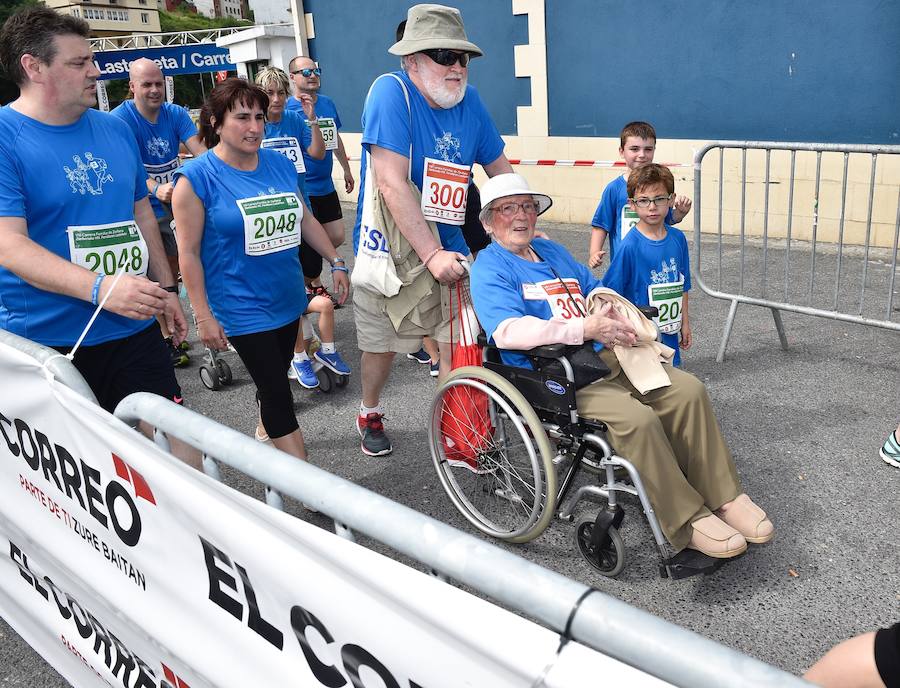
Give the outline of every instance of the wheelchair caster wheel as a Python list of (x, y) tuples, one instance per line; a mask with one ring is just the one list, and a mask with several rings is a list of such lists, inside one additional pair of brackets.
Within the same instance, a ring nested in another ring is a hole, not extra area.
[(215, 366), (216, 372), (219, 382), (223, 385), (228, 385), (232, 383), (233, 379), (232, 371), (228, 363), (222, 359), (216, 359)]
[(347, 386), (349, 381), (349, 375), (336, 375), (336, 385), (339, 389)]
[(199, 375), (202, 383), (209, 389), (215, 391), (220, 389), (222, 384), (216, 370), (209, 363), (204, 363), (199, 369)]
[(583, 517), (577, 524), (575, 530), (575, 539), (579, 552), (586, 561), (602, 575), (609, 577), (615, 577), (624, 569), (625, 559), (624, 543), (617, 529), (610, 525), (606, 533), (607, 537), (602, 540), (599, 546), (595, 546), (592, 541), (596, 521), (594, 517)]
[(319, 381), (319, 385), (318, 389), (322, 392), (327, 394), (332, 392), (335, 386), (335, 376), (331, 371), (323, 366), (315, 372)]

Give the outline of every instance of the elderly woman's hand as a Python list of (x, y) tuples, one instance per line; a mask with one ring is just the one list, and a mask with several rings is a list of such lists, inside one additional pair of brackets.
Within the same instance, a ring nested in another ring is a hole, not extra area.
[(634, 346), (637, 336), (634, 327), (626, 317), (615, 310), (610, 303), (606, 302), (585, 319), (584, 328), (584, 338), (601, 342), (605, 346), (611, 348), (617, 346)]

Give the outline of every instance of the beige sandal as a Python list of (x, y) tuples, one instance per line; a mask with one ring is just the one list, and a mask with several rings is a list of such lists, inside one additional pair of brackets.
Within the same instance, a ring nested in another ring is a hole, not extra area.
[(742, 534), (716, 516), (711, 514), (692, 523), (693, 532), (688, 547), (714, 558), (729, 558), (737, 556), (745, 552), (747, 548), (747, 542)]
[(750, 499), (748, 495), (742, 493), (736, 499), (720, 508), (716, 513), (723, 521), (741, 533), (749, 543), (760, 544), (770, 541), (775, 535), (774, 526), (763, 510)]

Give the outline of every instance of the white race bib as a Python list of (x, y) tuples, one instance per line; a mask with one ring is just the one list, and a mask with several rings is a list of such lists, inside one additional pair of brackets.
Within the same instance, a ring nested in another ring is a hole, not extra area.
[(301, 174), (306, 172), (305, 164), (302, 153), (301, 147), (296, 137), (290, 136), (284, 137), (276, 137), (263, 139), (261, 147), (275, 150), (289, 159), (294, 165), (297, 173)]
[(659, 315), (654, 319), (661, 333), (666, 334), (678, 333), (681, 329), (684, 286), (684, 278), (682, 274), (678, 282), (648, 285), (648, 297), (650, 306), (655, 306), (659, 311)]
[(639, 222), (639, 217), (635, 211), (631, 207), (629, 203), (626, 203), (622, 210), (620, 228), (620, 235), (619, 240), (623, 241), (627, 235)]
[(283, 193), (235, 200), (244, 221), (245, 253), (251, 256), (258, 256), (281, 251), (299, 245), (301, 237), (301, 222), (303, 215), (303, 207), (295, 193)]
[(466, 202), (471, 170), (468, 166), (427, 158), (424, 159), (421, 209), (426, 219), (447, 224), (463, 225), (465, 221)]
[(134, 221), (125, 221), (100, 225), (88, 226), (71, 226), (67, 228), (71, 261), (93, 272), (112, 275), (122, 272), (134, 275), (145, 275), (147, 271), (148, 257), (147, 246)]
[(168, 162), (156, 165), (146, 164), (144, 166), (148, 176), (159, 184), (172, 183), (172, 176), (174, 172), (180, 165), (180, 160), (176, 157)]
[(319, 128), (324, 141), (326, 150), (336, 150), (338, 147), (337, 132), (337, 127), (333, 118), (320, 117), (318, 120)]
[(526, 283), (522, 284), (523, 296), (526, 300), (543, 300), (547, 301), (553, 316), (568, 320), (579, 318), (583, 318), (587, 311), (584, 297), (581, 292), (578, 280), (569, 278), (562, 280), (554, 279), (536, 283)]

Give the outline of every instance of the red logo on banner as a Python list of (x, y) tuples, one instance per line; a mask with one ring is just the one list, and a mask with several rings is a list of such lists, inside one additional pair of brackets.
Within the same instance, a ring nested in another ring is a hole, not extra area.
[(155, 505), (156, 503), (154, 495), (142, 475), (116, 455), (112, 454), (115, 470), (118, 477), (132, 485), (135, 491), (135, 495), (146, 500)]
[(215, 72), (215, 78), (217, 82), (221, 82), (225, 80), (228, 76), (228, 71), (226, 70), (221, 70), (223, 71), (219, 71)]
[(161, 664), (166, 681), (174, 688), (190, 688), (189, 684), (188, 684), (174, 674), (172, 670), (164, 664)]

